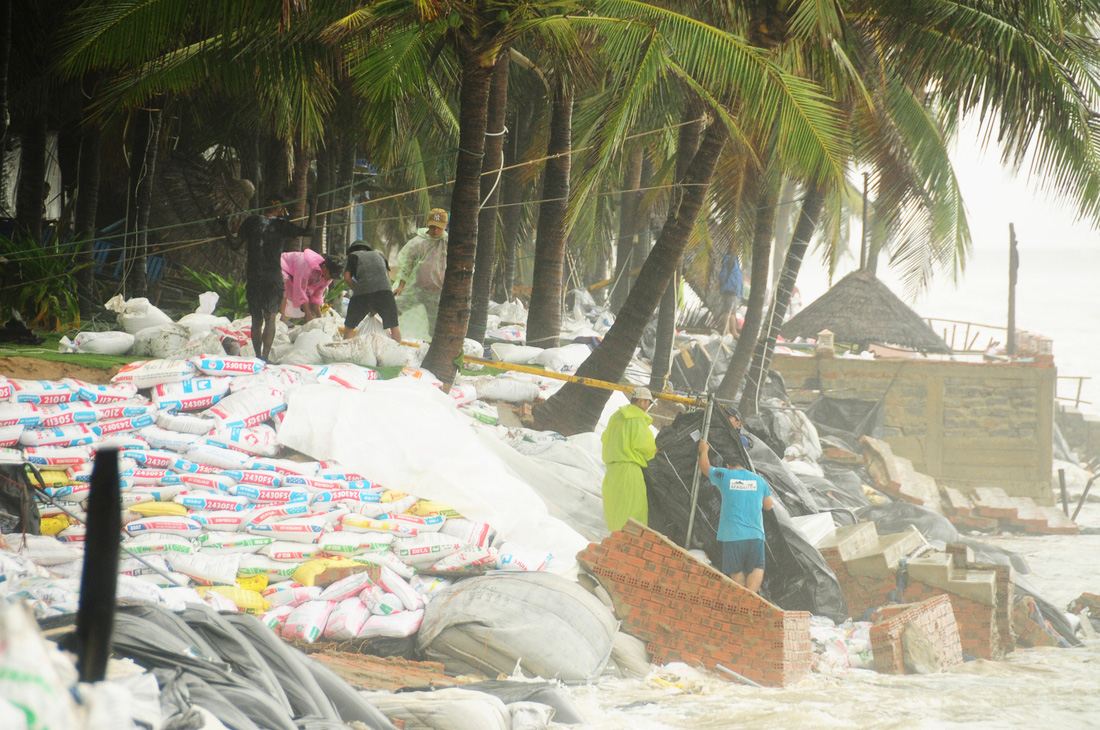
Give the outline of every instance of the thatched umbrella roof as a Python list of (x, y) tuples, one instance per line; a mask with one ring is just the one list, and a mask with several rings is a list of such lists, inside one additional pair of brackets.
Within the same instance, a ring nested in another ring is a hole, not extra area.
[(951, 353), (951, 349), (922, 318), (907, 306), (884, 284), (868, 271), (855, 271), (845, 277), (823, 295), (785, 323), (780, 330), (782, 336), (789, 339), (797, 337), (816, 338), (820, 331), (827, 329), (834, 333), (836, 341), (855, 344), (891, 344), (926, 352)]

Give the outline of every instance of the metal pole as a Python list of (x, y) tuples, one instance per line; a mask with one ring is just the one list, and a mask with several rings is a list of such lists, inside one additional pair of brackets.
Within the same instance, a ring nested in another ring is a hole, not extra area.
[(79, 606), (76, 618), (76, 633), (79, 646), (78, 666), (80, 679), (84, 682), (96, 682), (104, 679), (111, 648), (118, 576), (119, 533), (121, 529), (121, 502), (118, 472), (118, 450), (105, 448), (98, 451), (94, 463), (88, 507), (88, 523), (85, 544), (85, 557), (81, 580)]
[(1085, 502), (1091, 488), (1091, 487), (1097, 476), (1093, 476), (1087, 483), (1071, 518), (1071, 520), (1075, 522)]
[(1010, 357), (1016, 355), (1016, 324), (1015, 301), (1015, 289), (1017, 281), (1017, 272), (1019, 264), (1019, 258), (1017, 248), (1017, 241), (1014, 229), (1014, 224), (1010, 223), (1009, 228), (1010, 237), (1009, 276), (1008, 317), (1006, 352)]
[(1065, 475), (1065, 469), (1060, 468), (1058, 472), (1060, 488), (1060, 492), (1063, 509), (1066, 516), (1069, 516), (1068, 502)]
[[(693, 533), (694, 523), (698, 497), (700, 472), (698, 456), (695, 461), (693, 476), (689, 518), (684, 544), (684, 548), (690, 550), (691, 540)], [(709, 434), (709, 429), (714, 406), (714, 397), (708, 397), (704, 414), (701, 436), (701, 440), (706, 441)]]
[(862, 203), (863, 207), (862, 212), (861, 246), (860, 257), (860, 270), (863, 271), (868, 268), (868, 232), (867, 228), (868, 212), (868, 194), (869, 174), (865, 172), (863, 175), (863, 180), (864, 184), (863, 188)]

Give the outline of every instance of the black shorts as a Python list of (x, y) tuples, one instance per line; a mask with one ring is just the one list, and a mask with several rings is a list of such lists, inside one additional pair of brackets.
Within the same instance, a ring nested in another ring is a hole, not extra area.
[(758, 539), (735, 541), (721, 541), (723, 553), (722, 562), (722, 572), (727, 575), (738, 573), (747, 575), (756, 569), (765, 569), (765, 541)]
[(388, 329), (398, 326), (398, 311), (394, 295), (390, 289), (383, 289), (371, 293), (354, 295), (349, 302), (345, 319), (345, 327), (355, 329), (368, 314), (377, 314), (381, 317), (383, 329)]
[(280, 311), (285, 292), (285, 284), (280, 273), (278, 278), (269, 278), (249, 279), (246, 283), (246, 296), (249, 312), (254, 321), (262, 318), (266, 314), (276, 313)]

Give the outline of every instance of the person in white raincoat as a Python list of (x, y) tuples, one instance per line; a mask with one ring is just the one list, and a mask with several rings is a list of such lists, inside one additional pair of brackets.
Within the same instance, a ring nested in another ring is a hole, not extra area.
[(435, 325), (446, 266), (448, 212), (437, 208), (430, 211), (426, 228), (419, 229), (416, 236), (408, 241), (398, 255), (398, 285), (394, 292), (401, 315), (401, 327), (405, 337), (422, 340), (430, 339)]

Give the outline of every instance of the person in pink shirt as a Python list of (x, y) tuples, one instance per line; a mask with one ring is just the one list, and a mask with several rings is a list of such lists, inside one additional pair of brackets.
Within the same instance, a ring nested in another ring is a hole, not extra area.
[(285, 293), (280, 313), (285, 323), (287, 304), (303, 311), (307, 322), (320, 316), (321, 308), (324, 303), (324, 294), (333, 279), (333, 272), (340, 273), (343, 269), (343, 263), (333, 256), (325, 256), (310, 249), (300, 251), (284, 252), (281, 257), (281, 266), (285, 287)]

